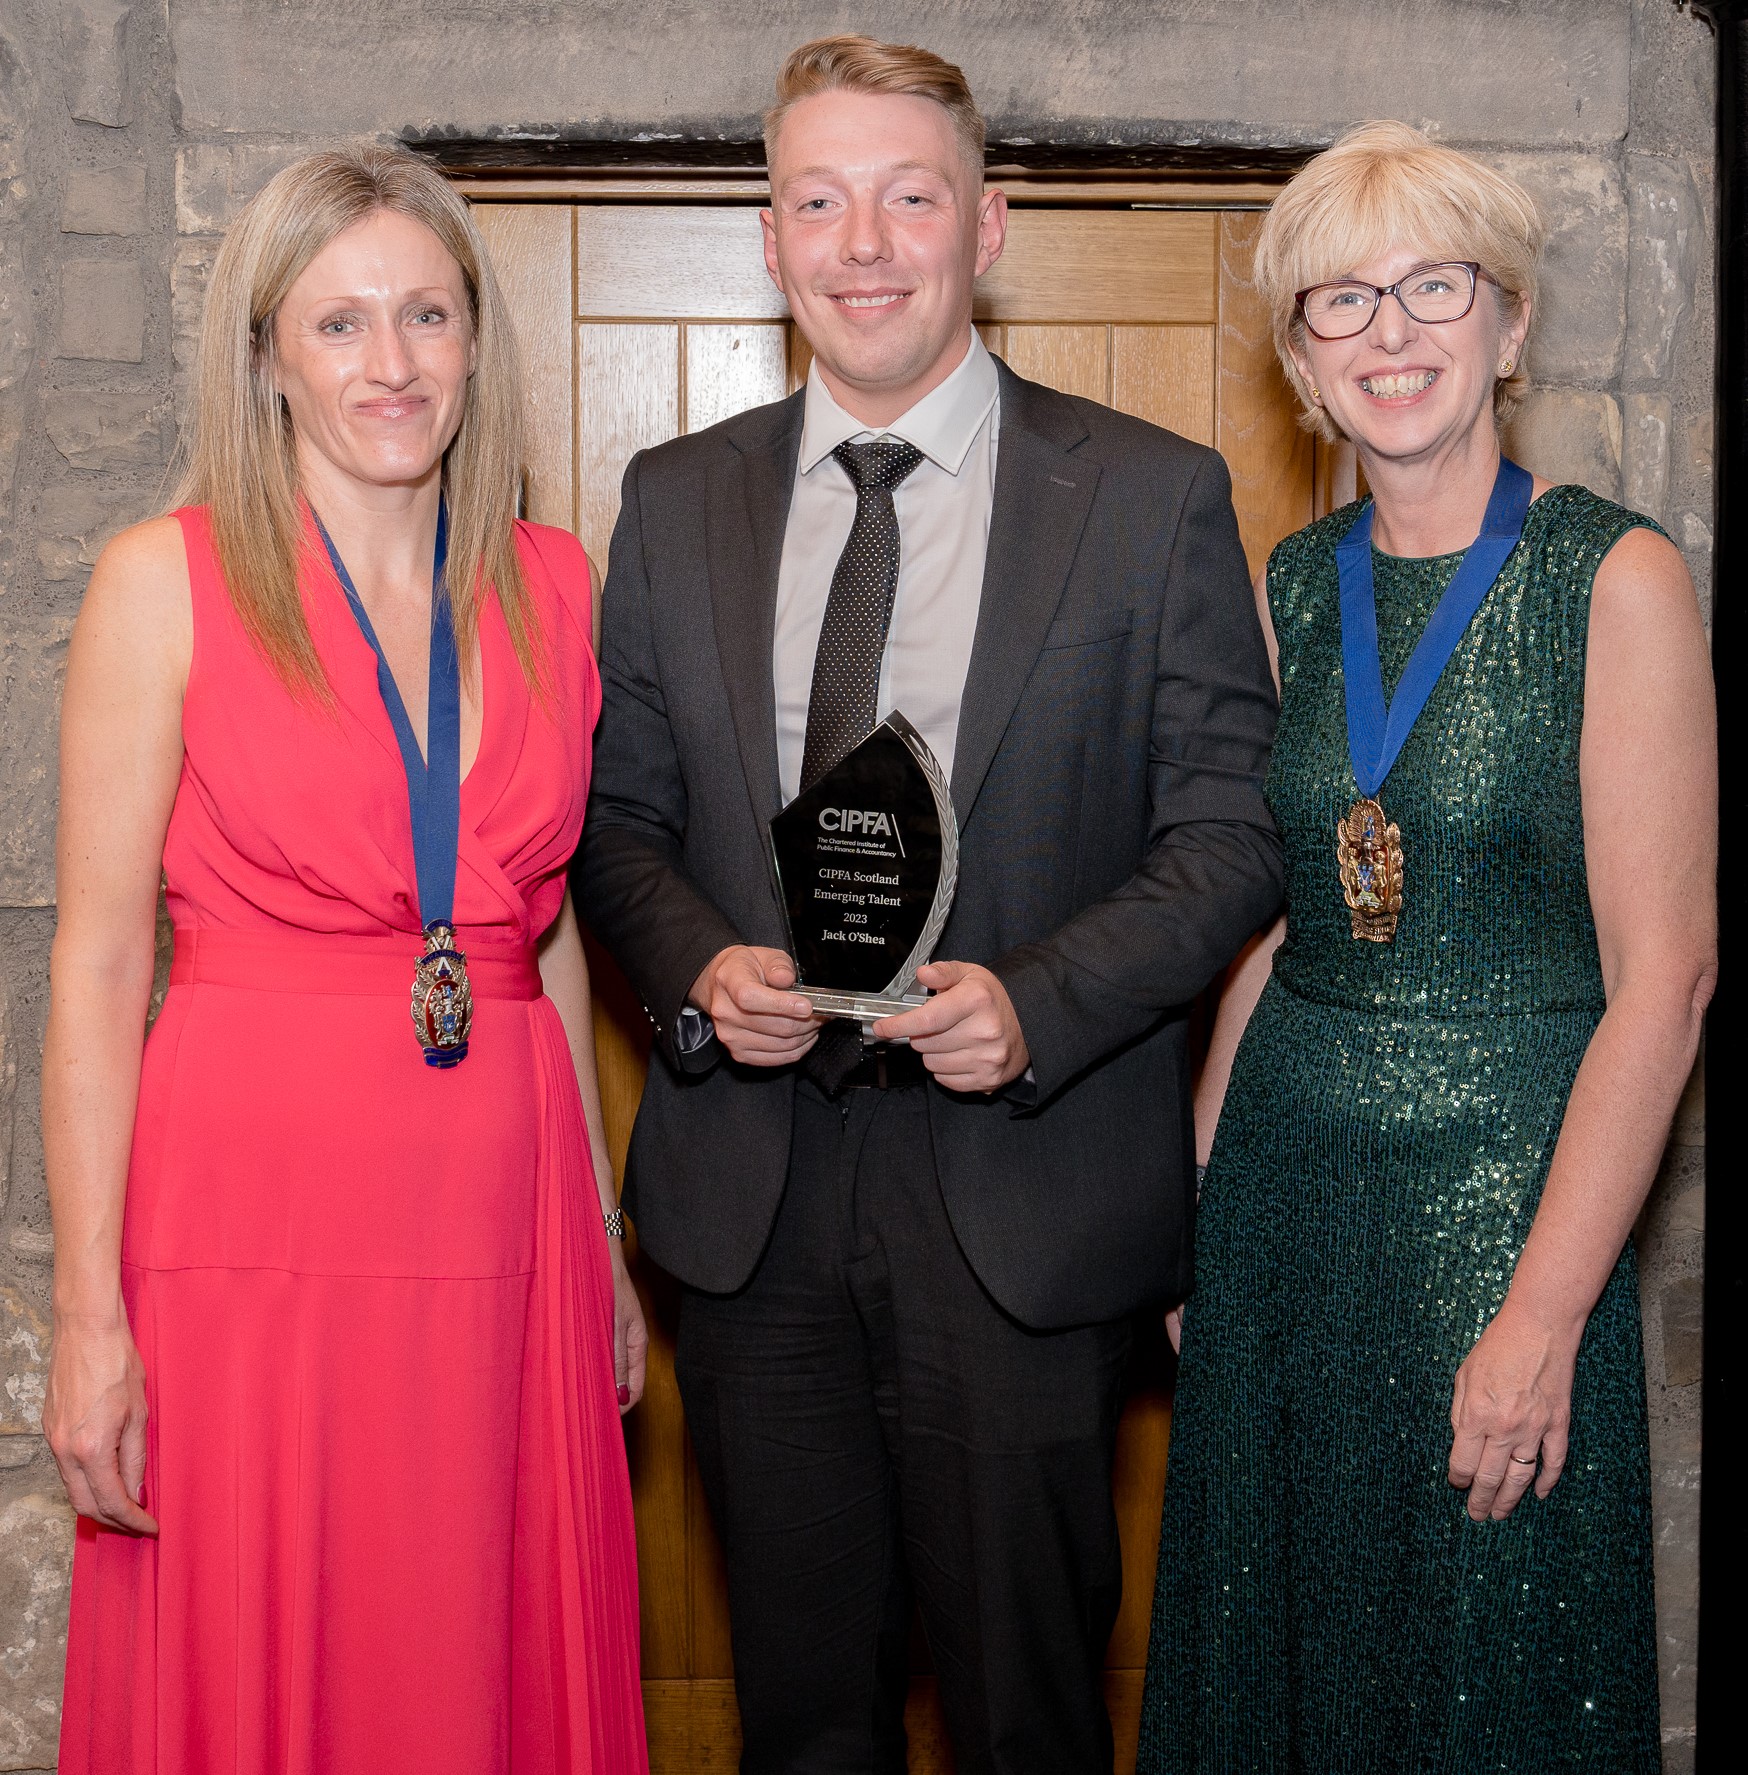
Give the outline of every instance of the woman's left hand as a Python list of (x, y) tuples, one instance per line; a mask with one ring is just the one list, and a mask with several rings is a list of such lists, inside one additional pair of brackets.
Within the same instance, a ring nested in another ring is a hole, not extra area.
[(640, 1300), (629, 1274), (622, 1243), (618, 1238), (609, 1238), (614, 1287), (614, 1367), (619, 1407), (622, 1417), (639, 1402), (644, 1392), (648, 1349), (648, 1334)]
[(1561, 1475), (1567, 1456), (1571, 1392), (1578, 1337), (1557, 1334), (1515, 1307), (1509, 1297), (1460, 1367), (1455, 1382), (1451, 1419), (1454, 1433), (1449, 1465), (1450, 1484), (1468, 1491), (1468, 1514), (1472, 1520), (1503, 1520), (1512, 1512), (1533, 1480), (1537, 1497), (1546, 1498)]

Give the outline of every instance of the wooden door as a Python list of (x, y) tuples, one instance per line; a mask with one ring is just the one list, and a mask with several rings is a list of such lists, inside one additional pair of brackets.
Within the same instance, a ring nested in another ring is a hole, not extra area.
[[(785, 395), (805, 378), (808, 355), (763, 267), (757, 208), (744, 202), (571, 201), (481, 203), (479, 214), (518, 318), (537, 420), (528, 502), (533, 517), (574, 529), (604, 567), (625, 462), (635, 451)], [(1299, 427), (1270, 343), (1268, 318), (1246, 281), (1256, 210), (1040, 206), (1014, 209), (1006, 253), (980, 284), (976, 320), (990, 348), (1024, 375), (1113, 405), (1220, 449), (1231, 469), (1240, 528), (1253, 573), (1274, 543), (1341, 496), (1339, 470)], [(653, 1769), (663, 1775), (734, 1769), (739, 1745), (721, 1561), (690, 1454), (672, 1364), (676, 1290), (658, 1271), (633, 1261), (650, 1319), (653, 1347), (646, 1398), (625, 1428), (638, 1521), (646, 1704)], [(1117, 1498), (1124, 1553), (1124, 1599), (1108, 1658), (1107, 1690), (1117, 1734), (1119, 1771), (1132, 1770), (1169, 1428), (1169, 1350), (1156, 1334), (1143, 1357), (1119, 1435)], [(647, 1023), (610, 961), (593, 951), (602, 1093), (611, 1149), (621, 1167), (648, 1060)], [(912, 1771), (948, 1772), (952, 1762), (919, 1635), (909, 1716)]]

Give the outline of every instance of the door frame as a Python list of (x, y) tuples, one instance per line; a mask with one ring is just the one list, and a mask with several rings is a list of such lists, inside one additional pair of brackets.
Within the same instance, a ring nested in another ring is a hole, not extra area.
[[(763, 140), (650, 142), (575, 139), (537, 141), (441, 137), (408, 133), (402, 144), (432, 160), (471, 201), (482, 202), (570, 201), (768, 203), (769, 188)], [(1315, 147), (1237, 146), (1193, 147), (991, 143), (986, 155), (985, 182), (1000, 185), (1012, 204), (1085, 207), (1266, 208), (1284, 183), (1318, 151)]]
[[(762, 141), (645, 144), (609, 141), (512, 142), (482, 139), (439, 139), (407, 135), (404, 145), (432, 160), (462, 195), (474, 204), (731, 204), (765, 207), (771, 194)], [(1264, 211), (1290, 177), (1318, 151), (1312, 147), (1190, 148), (1041, 146), (1027, 151), (996, 143), (986, 156), (985, 183), (999, 185), (1012, 207)], [(1312, 442), (1313, 510), (1325, 512), (1357, 496), (1352, 447), (1326, 445), (1320, 438)], [(575, 529), (575, 517), (553, 512), (546, 519)], [(574, 414), (559, 428), (569, 437)]]
[[(702, 144), (695, 156), (672, 152), (642, 160), (624, 145), (440, 143), (425, 148), (461, 194), (477, 205), (550, 206), (553, 212), (593, 205), (766, 205), (770, 198), (762, 144)], [(1018, 208), (1262, 212), (1310, 151), (1205, 157), (1152, 157), (1112, 149), (1101, 156), (1066, 153), (1061, 164), (1023, 164), (1005, 157), (991, 160), (985, 175)], [(731, 1682), (719, 1676), (645, 1677), (652, 1767), (705, 1767), (738, 1740)], [(530, 337), (529, 392), (541, 423), (533, 446), (539, 485), (569, 484), (578, 421), (573, 329), (570, 341)], [(501, 213), (502, 227), (488, 226), (501, 277), (524, 311), (576, 313), (575, 291), (558, 285), (575, 274), (574, 252), (560, 274), (551, 245), (515, 231), (544, 220)], [(616, 971), (592, 955), (597, 974), (597, 1044), (604, 1073), (635, 1064), (648, 1029)], [(922, 1775), (952, 1767), (931, 1678), (914, 1678), (907, 1723), (911, 1738), (911, 1768)], [(1313, 510), (1323, 511), (1353, 495), (1352, 458), (1299, 435), (1293, 448), (1310, 451)], [(1106, 1675), (1119, 1742), (1118, 1768), (1131, 1767), (1142, 1672), (1126, 1665)], [(1220, 324), (1231, 340), (1243, 339), (1241, 380), (1274, 370), (1265, 317), (1253, 311), (1235, 328), (1223, 310)], [(669, 1473), (661, 1483), (663, 1509), (689, 1524), (704, 1506)], [(534, 500), (529, 515), (576, 530), (578, 512)], [(640, 1284), (654, 1283), (651, 1311), (662, 1317), (673, 1309), (661, 1280), (637, 1265)], [(628, 1128), (611, 1128), (615, 1164), (622, 1164)], [(689, 1636), (686, 1663), (712, 1666), (724, 1648), (701, 1660)], [(1166, 1361), (1162, 1338), (1151, 1359)], [(1255, 225), (1247, 222), (1236, 231), (1247, 239)], [(688, 1571), (686, 1585), (709, 1580)]]
[[(688, 168), (653, 165), (646, 167), (581, 167), (562, 169), (444, 167), (453, 185), (472, 202), (734, 203), (763, 206), (769, 203), (769, 182), (765, 166)], [(1001, 187), (1012, 206), (1093, 208), (1266, 209), (1288, 175), (1263, 177), (1251, 172), (1216, 176), (1119, 168), (1050, 171), (993, 163), (986, 166), (985, 183)]]

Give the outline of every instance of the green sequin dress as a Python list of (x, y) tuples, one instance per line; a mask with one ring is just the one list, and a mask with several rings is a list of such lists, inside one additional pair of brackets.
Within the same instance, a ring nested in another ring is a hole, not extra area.
[[(1336, 825), (1357, 795), (1347, 750), (1335, 545), (1360, 509), (1348, 506), (1283, 542), (1269, 562), (1268, 593), (1280, 654), (1283, 705), (1267, 793), (1287, 849), (1288, 935), (1239, 1049), (1200, 1203), (1196, 1291), (1186, 1312), (1140, 1743), (1141, 1775), (1655, 1772), (1660, 1766), (1646, 1425), (1637, 1286), (1630, 1246), (1593, 1313), (1578, 1357), (1568, 1469), (1547, 1501), (1528, 1495), (1507, 1521), (1475, 1524), (1446, 1478), (1454, 1373), (1501, 1303), (1535, 1210), (1578, 1065), (1605, 1006), (1580, 823), (1579, 754), (1590, 586), (1607, 550), (1642, 518), (1568, 485), (1534, 501), (1522, 539), (1449, 663), (1378, 796), (1405, 849), (1403, 915), (1393, 944), (1354, 940), (1336, 868)], [(1396, 679), (1461, 556), (1409, 561), (1373, 553), (1385, 689)]]

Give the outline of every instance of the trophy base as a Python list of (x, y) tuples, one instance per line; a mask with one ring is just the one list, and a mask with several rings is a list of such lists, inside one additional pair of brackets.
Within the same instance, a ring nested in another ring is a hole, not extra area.
[(866, 1035), (873, 1021), (902, 1014), (927, 1002), (927, 995), (919, 993), (900, 997), (887, 996), (876, 993), (854, 993), (802, 986), (790, 989), (810, 1001), (819, 1015), (860, 1022)]

